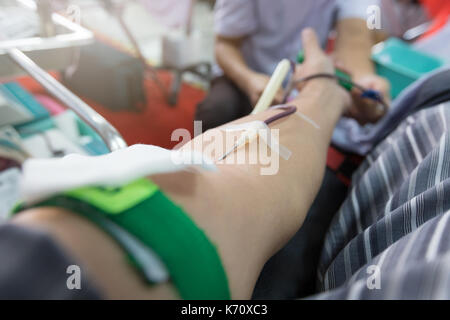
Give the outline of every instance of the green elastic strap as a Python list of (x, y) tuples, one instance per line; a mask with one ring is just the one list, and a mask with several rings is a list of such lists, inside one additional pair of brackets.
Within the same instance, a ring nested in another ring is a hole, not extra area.
[[(89, 219), (103, 229), (98, 220), (94, 218), (100, 214), (124, 229), (154, 251), (159, 256), (166, 266), (173, 282), (179, 292), (181, 298), (189, 300), (203, 299), (220, 300), (231, 299), (226, 274), (215, 246), (209, 240), (203, 231), (199, 229), (196, 225), (183, 210), (164, 195), (155, 184), (146, 179), (141, 179), (121, 188), (106, 188), (90, 187), (74, 190), (39, 203), (38, 207), (49, 206), (63, 207), (75, 212)], [(134, 261), (132, 253), (127, 252)], [(114, 238), (114, 234), (108, 233)]]

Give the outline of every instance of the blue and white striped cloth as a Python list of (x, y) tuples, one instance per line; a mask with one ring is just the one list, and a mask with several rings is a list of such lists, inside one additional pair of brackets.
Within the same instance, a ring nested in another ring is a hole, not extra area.
[(346, 200), (335, 217), (326, 236), (318, 270), (319, 288), (324, 292), (314, 297), (318, 299), (450, 299), (450, 102), (415, 113), (409, 117), (386, 139), (370, 153), (365, 161), (353, 176), (353, 186)]

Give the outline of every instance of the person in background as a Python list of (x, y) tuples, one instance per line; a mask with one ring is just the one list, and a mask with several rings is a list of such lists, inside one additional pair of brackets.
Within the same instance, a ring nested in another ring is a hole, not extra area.
[[(337, 34), (334, 51), (336, 61), (351, 73), (355, 81), (362, 85), (379, 91), (387, 96), (389, 91), (389, 85), (386, 80), (374, 74), (374, 67), (370, 59), (371, 48), (374, 43), (373, 35), (367, 26), (368, 10), (371, 5), (379, 5), (379, 0), (306, 0), (302, 1), (290, 0), (217, 0), (215, 8), (215, 31), (216, 35), (215, 54), (218, 65), (215, 71), (216, 77), (212, 82), (209, 94), (197, 107), (195, 119), (202, 121), (204, 131), (249, 114), (257, 102), (278, 62), (285, 58), (295, 60), (302, 47), (300, 32), (307, 27), (312, 27), (318, 35), (322, 47), (326, 49), (330, 31), (336, 28)], [(354, 97), (355, 106), (373, 108), (372, 114), (365, 112), (366, 118), (360, 122), (373, 122), (382, 117), (383, 113), (365, 100)], [(274, 102), (280, 104), (283, 95), (280, 91)], [(358, 118), (356, 114), (351, 115)]]

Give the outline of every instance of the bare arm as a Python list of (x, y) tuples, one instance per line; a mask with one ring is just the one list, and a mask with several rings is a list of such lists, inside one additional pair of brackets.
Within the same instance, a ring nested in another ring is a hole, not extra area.
[[(307, 84), (298, 99), (292, 102), (300, 111), (320, 125), (320, 130), (296, 115), (275, 122), (270, 128), (280, 130), (280, 143), (292, 151), (290, 160), (279, 159), (279, 170), (273, 175), (261, 176), (261, 164), (227, 164), (222, 161), (218, 163), (219, 172), (181, 173), (151, 177), (171, 199), (182, 206), (217, 246), (229, 279), (233, 299), (249, 299), (262, 266), (300, 227), (322, 181), (327, 150), (335, 124), (350, 102), (350, 98), (334, 81), (321, 79)], [(44, 208), (32, 210), (17, 216), (15, 223), (44, 228), (58, 239), (74, 256), (82, 261), (99, 286), (109, 298), (152, 298), (165, 299), (178, 297), (175, 290), (169, 283), (154, 288), (145, 286), (123, 257), (123, 252), (113, 241), (88, 222), (73, 214), (59, 209)], [(310, 31), (304, 33), (306, 64), (311, 72), (333, 72), (333, 66), (320, 49), (314, 33)], [(270, 110), (263, 113), (241, 119), (236, 122), (248, 122), (256, 119), (263, 120), (281, 111)], [(236, 153), (254, 152), (254, 148), (247, 146)], [(198, 148), (195, 140), (183, 148)], [(232, 133), (226, 133), (224, 140)], [(252, 144), (260, 143), (256, 139)], [(199, 135), (196, 140), (203, 138)]]

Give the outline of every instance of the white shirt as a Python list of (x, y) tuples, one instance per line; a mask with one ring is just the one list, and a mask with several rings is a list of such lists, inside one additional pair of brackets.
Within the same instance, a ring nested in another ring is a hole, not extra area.
[(285, 58), (294, 60), (302, 47), (301, 38), (301, 30), (309, 26), (315, 29), (324, 48), (326, 45), (329, 33), (337, 20), (348, 18), (361, 18), (366, 20), (368, 16), (367, 10), (370, 5), (379, 5), (379, 0), (217, 0), (215, 10), (215, 34), (227, 37), (246, 37), (243, 43), (242, 50), (245, 60), (249, 67), (258, 72), (271, 74), (279, 61)]

